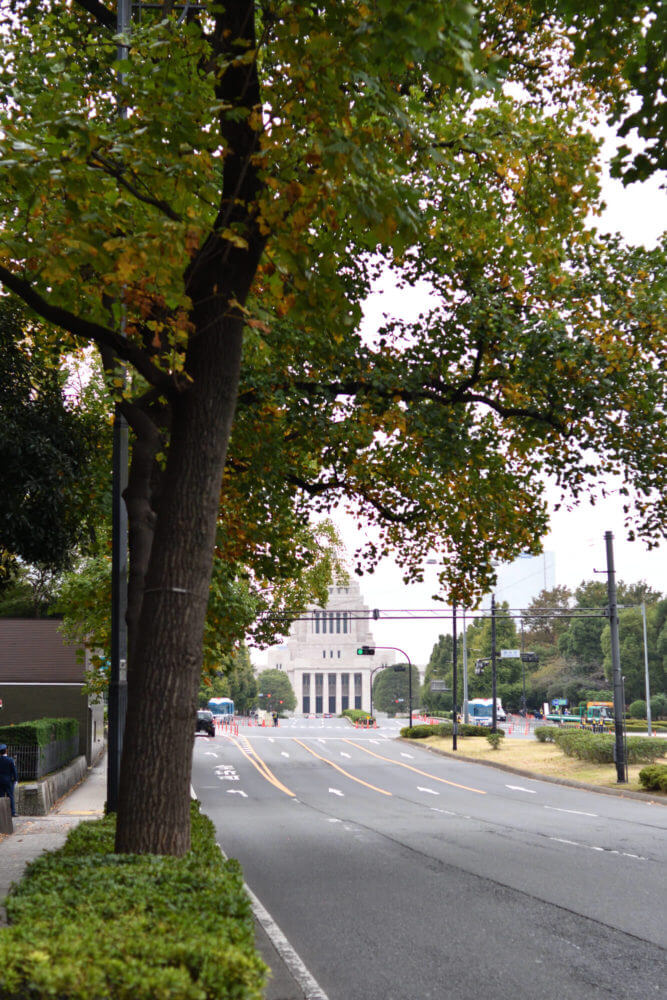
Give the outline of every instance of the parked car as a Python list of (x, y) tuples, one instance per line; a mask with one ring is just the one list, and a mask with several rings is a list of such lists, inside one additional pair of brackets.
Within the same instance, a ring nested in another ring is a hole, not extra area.
[(196, 725), (195, 735), (200, 732), (204, 732), (210, 737), (215, 737), (215, 727), (212, 713), (208, 710), (197, 710)]

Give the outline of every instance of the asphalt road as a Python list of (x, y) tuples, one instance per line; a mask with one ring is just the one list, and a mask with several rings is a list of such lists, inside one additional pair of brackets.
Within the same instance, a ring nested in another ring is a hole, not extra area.
[(399, 725), (393, 721), (376, 731), (358, 732), (339, 719), (283, 722), (278, 729), (239, 728), (239, 735), (196, 739), (192, 780), (204, 811), (214, 821), (223, 850), (241, 861), (248, 884), (272, 916), (330, 1000), (475, 1000), (480, 994), (489, 1000), (562, 1000), (572, 998), (631, 1000), (663, 995), (667, 965), (666, 875), (667, 811), (664, 806), (521, 778), (500, 770), (439, 757), (419, 746), (396, 741)]

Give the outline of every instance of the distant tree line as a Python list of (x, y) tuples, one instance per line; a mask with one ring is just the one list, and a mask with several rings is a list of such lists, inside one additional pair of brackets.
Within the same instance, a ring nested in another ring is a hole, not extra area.
[[(610, 627), (604, 612), (607, 606), (607, 584), (597, 581), (583, 582), (573, 591), (563, 586), (541, 591), (521, 616), (510, 612), (507, 603), (498, 606), (496, 618), (496, 658), (497, 692), (505, 708), (517, 711), (522, 707), (525, 688), (526, 705), (529, 710), (557, 698), (566, 698), (571, 705), (584, 700), (611, 700), (612, 665)], [(651, 696), (667, 695), (667, 598), (643, 582), (628, 585), (618, 582), (620, 654), (626, 704), (645, 698), (645, 663), (642, 602), (646, 610), (646, 642)], [(453, 644), (452, 635), (441, 635), (432, 650), (421, 691), (421, 702), (430, 712), (447, 711), (452, 709)], [(465, 627), (468, 667), (468, 698), (491, 696), (491, 618), (477, 614)], [(459, 622), (458, 647), (459, 683), (458, 702), (462, 703), (463, 620)], [(501, 649), (516, 649), (535, 656), (532, 660), (501, 658)], [(448, 691), (431, 692), (432, 680), (444, 680)]]

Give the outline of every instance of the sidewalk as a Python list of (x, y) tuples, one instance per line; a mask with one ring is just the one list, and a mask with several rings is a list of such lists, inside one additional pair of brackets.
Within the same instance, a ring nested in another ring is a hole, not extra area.
[[(13, 819), (14, 833), (0, 837), (0, 927), (8, 925), (3, 902), (12, 884), (20, 880), (26, 865), (46, 851), (55, 850), (63, 845), (70, 830), (81, 821), (103, 817), (107, 791), (106, 754), (89, 770), (86, 778), (68, 794), (58, 801), (49, 816), (18, 816)], [(261, 924), (256, 920), (256, 941), (258, 952), (271, 971), (269, 982), (264, 994), (264, 1000), (306, 1000), (306, 994), (292, 974), (286, 962)]]

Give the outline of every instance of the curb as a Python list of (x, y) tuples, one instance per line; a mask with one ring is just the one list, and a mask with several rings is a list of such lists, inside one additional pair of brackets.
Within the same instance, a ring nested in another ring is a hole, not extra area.
[(650, 793), (618, 788), (599, 786), (570, 779), (541, 774), (498, 762), (469, 757), (452, 751), (447, 751), (425, 744), (421, 741), (416, 741), (403, 737), (398, 737), (399, 741), (415, 747), (415, 742), (421, 743), (424, 749), (433, 754), (478, 765), (490, 767), (527, 778), (584, 790), (592, 791), (617, 797), (630, 798), (648, 802), (652, 804), (667, 805), (667, 795), (664, 799), (656, 797)]

